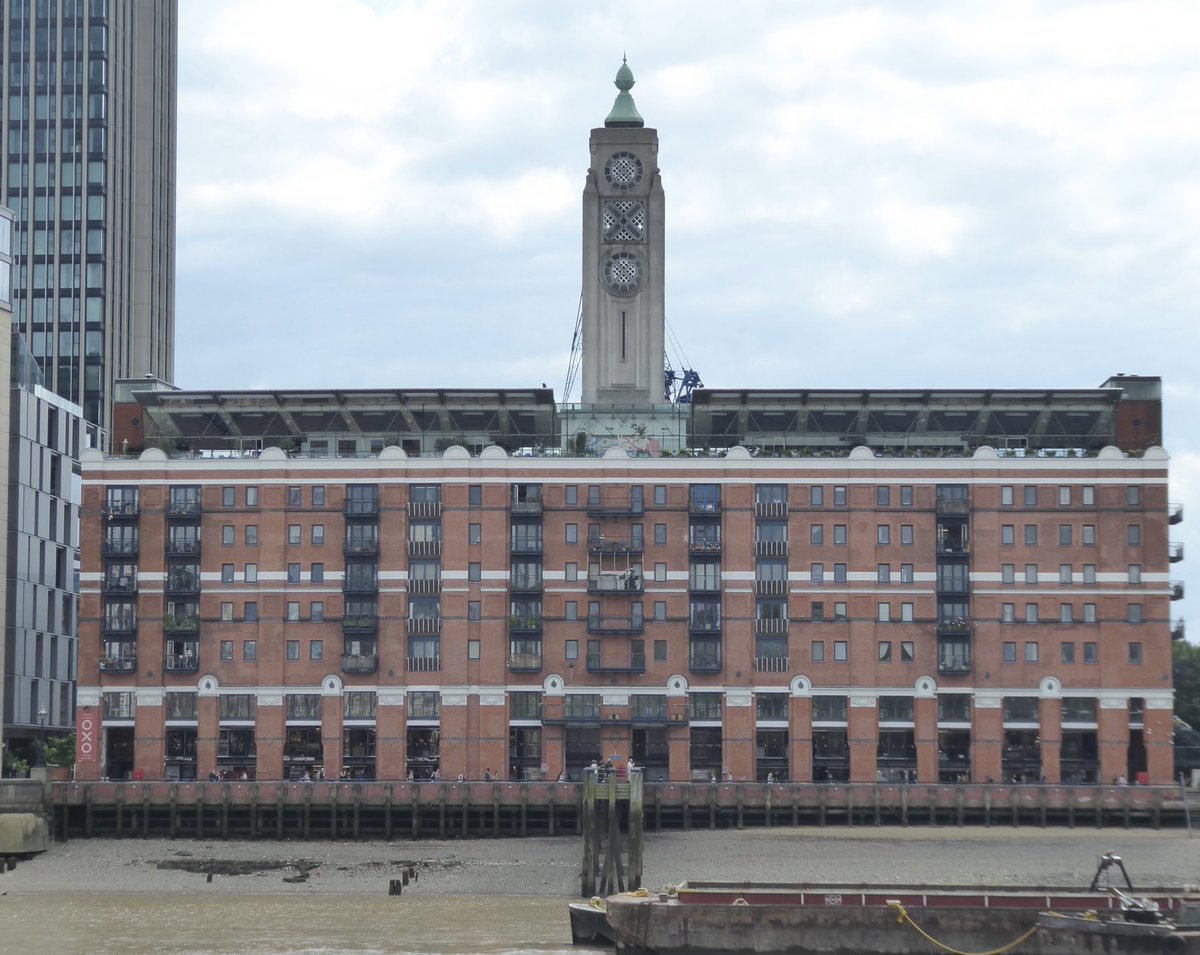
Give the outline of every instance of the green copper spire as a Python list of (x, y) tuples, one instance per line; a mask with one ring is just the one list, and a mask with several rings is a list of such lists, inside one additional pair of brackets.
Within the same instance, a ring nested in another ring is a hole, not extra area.
[(616, 75), (614, 82), (619, 91), (612, 108), (604, 123), (605, 127), (635, 127), (640, 128), (644, 126), (644, 122), (637, 109), (629, 90), (635, 85), (635, 80), (624, 56), (623, 62)]

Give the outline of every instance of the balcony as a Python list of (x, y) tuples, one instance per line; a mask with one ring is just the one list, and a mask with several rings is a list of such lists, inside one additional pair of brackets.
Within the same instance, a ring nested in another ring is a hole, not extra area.
[(645, 653), (615, 653), (608, 654), (589, 652), (586, 657), (586, 670), (590, 673), (645, 673)]
[(755, 517), (762, 519), (785, 519), (788, 515), (788, 503), (785, 501), (772, 501), (770, 502), (756, 502), (755, 507)]
[(957, 556), (966, 557), (970, 555), (970, 547), (969, 543), (959, 540), (939, 539), (936, 545), (936, 553), (940, 556)]
[(589, 573), (587, 589), (590, 594), (603, 594), (636, 595), (644, 592), (644, 576), (639, 572), (631, 569), (618, 572), (603, 572), (593, 575)]
[(200, 573), (174, 573), (168, 572), (164, 577), (164, 594), (172, 596), (197, 596), (200, 592)]
[(970, 583), (968, 578), (959, 578), (939, 576), (936, 586), (938, 594), (968, 594), (970, 591)]
[(198, 520), (202, 513), (201, 503), (199, 499), (168, 501), (165, 510), (165, 516), (171, 520)]
[(342, 583), (343, 593), (360, 595), (377, 593), (378, 588), (377, 575), (371, 574), (366, 575), (356, 574), (344, 577)]
[(698, 652), (694, 647), (689, 654), (689, 671), (693, 673), (719, 673), (722, 669), (719, 649), (715, 653), (707, 648)]
[(199, 616), (195, 614), (180, 614), (178, 615), (165, 615), (163, 619), (163, 628), (165, 634), (186, 634), (199, 632)]
[(349, 557), (374, 557), (378, 555), (379, 546), (377, 538), (345, 538), (343, 544), (343, 555)]
[(783, 636), (787, 635), (789, 628), (789, 620), (785, 618), (755, 618), (755, 634), (759, 636)]
[(1170, 631), (1172, 640), (1183, 640), (1185, 637), (1185, 623), (1183, 619), (1178, 619), (1171, 622), (1171, 629)]
[(109, 522), (130, 521), (136, 521), (139, 516), (139, 502), (135, 501), (111, 502), (101, 507), (101, 517)]
[(1172, 581), (1170, 584), (1170, 599), (1174, 601), (1183, 599), (1185, 595), (1185, 587), (1183, 581)]
[(409, 635), (436, 635), (440, 633), (440, 616), (433, 616), (431, 617), (410, 617), (406, 618), (406, 633)]
[(347, 674), (371, 674), (378, 671), (378, 656), (374, 654), (344, 654), (341, 658), (341, 670)]
[(756, 595), (767, 596), (786, 596), (788, 593), (788, 582), (785, 580), (755, 580), (755, 591)]
[(441, 593), (441, 582), (440, 578), (410, 578), (408, 581), (408, 594), (415, 596), (435, 596)]
[(509, 632), (516, 634), (526, 634), (541, 633), (543, 625), (543, 619), (541, 614), (511, 614), (509, 618)]
[(440, 671), (440, 655), (429, 656), (407, 657), (407, 668), (409, 672), (436, 672)]
[(138, 540), (136, 536), (131, 539), (105, 539), (101, 546), (101, 554), (105, 557), (134, 556), (138, 555)]
[(965, 675), (971, 672), (970, 658), (969, 654), (959, 655), (953, 655), (939, 654), (937, 670), (940, 675)]
[(1168, 556), (1169, 562), (1174, 563), (1184, 560), (1184, 544), (1181, 542), (1174, 542), (1169, 544), (1168, 551)]
[(511, 488), (510, 507), (510, 513), (515, 514), (536, 515), (543, 513), (543, 503), (539, 487), (535, 493), (527, 486), (515, 486)]
[(765, 558), (774, 558), (787, 557), (789, 553), (789, 548), (788, 541), (770, 540), (755, 540), (755, 556)]
[(705, 518), (715, 518), (720, 516), (721, 512), (721, 506), (720, 501), (708, 498), (698, 499), (694, 498), (689, 501), (689, 514), (693, 516)]
[(788, 657), (784, 656), (769, 656), (765, 657), (755, 657), (754, 664), (756, 672), (765, 673), (785, 673), (790, 672), (790, 661)]
[(413, 501), (408, 503), (407, 508), (407, 513), (410, 519), (440, 519), (442, 512), (442, 505), (441, 501)]
[(543, 579), (541, 574), (519, 573), (510, 573), (509, 584), (510, 593), (540, 593), (543, 588)]
[(135, 644), (123, 645), (120, 654), (102, 656), (99, 661), (99, 669), (101, 673), (118, 674), (133, 674), (137, 668)]
[(973, 625), (970, 620), (960, 617), (940, 619), (937, 622), (937, 631), (939, 635), (956, 635), (969, 634), (973, 629)]
[(968, 515), (970, 512), (970, 503), (969, 499), (956, 498), (952, 499), (946, 499), (938, 497), (936, 501), (936, 513), (939, 515)]
[(507, 660), (507, 667), (510, 672), (533, 673), (542, 671), (542, 653), (510, 653)]
[(348, 497), (344, 502), (343, 511), (344, 516), (348, 518), (377, 518), (379, 513), (378, 498), (362, 499), (353, 499)]
[(165, 556), (198, 556), (200, 552), (200, 538), (179, 538), (167, 537), (164, 547)]
[(610, 538), (603, 535), (590, 537), (587, 542), (587, 547), (589, 554), (600, 555), (641, 555), (644, 551), (644, 538), (639, 538), (627, 540)]
[(640, 614), (625, 616), (621, 615), (589, 614), (587, 620), (587, 633), (592, 634), (641, 634), (644, 630), (644, 617)]
[(523, 535), (510, 537), (510, 553), (517, 555), (540, 555), (543, 550), (543, 538), (539, 535)]
[(689, 619), (689, 631), (694, 634), (715, 633), (721, 633), (721, 618), (719, 613), (709, 613), (707, 614), (692, 614)]
[(689, 553), (693, 555), (706, 555), (719, 554), (721, 551), (721, 542), (719, 534), (714, 537), (705, 535), (692, 535), (689, 539)]
[(136, 634), (136, 613), (130, 611), (125, 613), (117, 613), (105, 614), (101, 621), (101, 634)]
[(1174, 525), (1182, 522), (1184, 518), (1184, 504), (1173, 504), (1168, 507), (1169, 524)]
[(624, 517), (640, 516), (644, 514), (644, 501), (639, 497), (635, 497), (631, 494), (619, 495), (615, 493), (607, 495), (597, 495), (589, 494), (586, 506), (588, 517)]
[(138, 587), (138, 582), (136, 574), (121, 574), (103, 578), (101, 586), (102, 594), (136, 594)]
[(442, 541), (408, 541), (408, 553), (409, 557), (442, 557)]
[(343, 633), (349, 635), (372, 634), (376, 633), (378, 626), (378, 617), (373, 614), (357, 614), (343, 617), (342, 622)]
[(163, 669), (167, 673), (182, 673), (189, 674), (199, 672), (198, 644), (194, 642), (186, 645), (184, 651), (180, 653), (165, 653)]

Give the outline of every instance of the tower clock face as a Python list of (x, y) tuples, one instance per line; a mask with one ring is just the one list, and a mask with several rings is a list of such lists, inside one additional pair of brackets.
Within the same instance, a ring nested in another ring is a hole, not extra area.
[(605, 282), (612, 291), (619, 293), (631, 293), (637, 290), (641, 277), (641, 265), (639, 259), (631, 253), (616, 253), (609, 257), (604, 266), (604, 274)]
[(606, 163), (604, 170), (606, 180), (613, 188), (623, 191), (633, 189), (642, 179), (642, 162), (634, 155), (627, 152), (617, 152), (610, 157)]
[(614, 199), (603, 202), (603, 237), (606, 242), (642, 242), (645, 236), (645, 208), (641, 201), (629, 199)]

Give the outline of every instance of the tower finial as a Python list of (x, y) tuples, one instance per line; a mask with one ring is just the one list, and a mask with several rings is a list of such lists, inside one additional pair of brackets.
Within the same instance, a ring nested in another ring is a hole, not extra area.
[(632, 97), (629, 91), (635, 84), (634, 76), (627, 63), (626, 56), (623, 52), (623, 62), (616, 75), (614, 82), (619, 91), (612, 108), (605, 120), (605, 127), (631, 127), (640, 128), (644, 126), (644, 121), (638, 112)]

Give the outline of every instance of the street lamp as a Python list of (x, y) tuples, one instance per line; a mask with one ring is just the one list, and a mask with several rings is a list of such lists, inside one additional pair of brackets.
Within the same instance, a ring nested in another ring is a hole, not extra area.
[(38, 747), (34, 765), (37, 767), (45, 767), (45, 754), (44, 749), (45, 727), (49, 712), (44, 706), (38, 710), (39, 733), (38, 742)]

